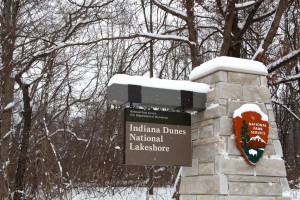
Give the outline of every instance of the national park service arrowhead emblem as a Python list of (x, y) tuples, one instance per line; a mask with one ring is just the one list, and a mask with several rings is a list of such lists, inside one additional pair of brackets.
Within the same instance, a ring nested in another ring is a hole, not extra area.
[(241, 152), (245, 159), (249, 165), (254, 166), (262, 156), (268, 141), (269, 129), (268, 116), (262, 112), (260, 108), (255, 104), (245, 104), (238, 109), (234, 111), (233, 120), (234, 131), (236, 140), (237, 147)]

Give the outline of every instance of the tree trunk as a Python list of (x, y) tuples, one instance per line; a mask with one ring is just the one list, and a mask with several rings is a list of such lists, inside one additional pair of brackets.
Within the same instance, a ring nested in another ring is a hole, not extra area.
[(228, 56), (230, 48), (231, 46), (232, 48), (232, 30), (234, 19), (235, 14), (234, 10), (235, 8), (235, 4), (237, 0), (230, 0), (228, 3), (227, 10), (225, 18), (224, 30), (223, 37), (223, 43), (222, 43), (220, 55), (223, 56)]
[(186, 0), (185, 4), (187, 15), (187, 23), (189, 35), (189, 41), (191, 42), (190, 47), (191, 57), (192, 65), (192, 69), (193, 69), (201, 64), (201, 61), (198, 52), (198, 44), (197, 29), (195, 21), (194, 4), (194, 0)]
[(20, 87), (22, 91), (23, 97), (23, 106), (24, 110), (23, 117), (23, 130), (21, 133), (21, 140), (19, 146), (20, 151), (17, 163), (17, 168), (15, 176), (14, 195), (13, 199), (16, 200), (20, 200), (25, 198), (23, 193), (24, 191), (24, 178), (27, 165), (27, 153), (29, 145), (29, 141), (31, 126), (31, 120), (32, 110), (30, 105), (29, 86), (29, 85), (22, 83), (21, 78), (22, 77), (17, 77), (16, 80)]
[[(0, 32), (1, 50), (1, 65), (2, 67), (0, 71), (0, 99), (1, 105), (0, 107), (4, 108), (10, 103), (14, 102), (14, 84), (15, 82), (12, 76), (13, 66), (13, 59), (14, 49), (16, 37), (16, 26), (17, 16), (19, 8), (19, 1), (11, 0), (6, 0), (1, 3), (0, 20), (0, 24), (1, 28)], [(13, 171), (10, 167), (11, 161), (9, 158), (9, 151), (10, 133), (12, 125), (12, 108), (4, 110), (6, 111), (0, 113), (0, 162), (4, 165), (0, 167), (3, 168), (2, 173), (0, 173), (0, 183), (7, 183), (1, 186), (0, 191), (0, 196), (3, 197), (6, 195), (9, 195), (10, 185), (12, 179), (11, 174)]]
[(282, 16), (286, 9), (288, 5), (288, 0), (280, 0), (273, 20), (271, 26), (264, 39), (262, 42), (261, 46), (262, 50), (259, 49), (257, 54), (254, 55), (253, 59), (259, 61), (263, 61), (263, 59), (264, 53), (265, 53), (272, 42), (277, 32), (281, 19)]

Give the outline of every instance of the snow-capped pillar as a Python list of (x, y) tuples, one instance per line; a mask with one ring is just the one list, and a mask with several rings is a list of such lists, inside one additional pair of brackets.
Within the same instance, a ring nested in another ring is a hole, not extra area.
[[(190, 80), (194, 82), (205, 83), (211, 85), (211, 90), (207, 95), (207, 106), (206, 110), (197, 112), (192, 115), (192, 128), (193, 154), (192, 167), (183, 167), (180, 187), (179, 191), (180, 199), (197, 200), (233, 200), (244, 199), (251, 200), (264, 199), (281, 200), (292, 199), (289, 196), (289, 188), (286, 177), (286, 171), (276, 125), (271, 102), (271, 96), (267, 84), (267, 72), (265, 66), (261, 63), (254, 61), (228, 57), (219, 57), (205, 63), (198, 67), (191, 73)], [(267, 145), (264, 152), (264, 156), (259, 160), (255, 167), (249, 165), (242, 156), (236, 145), (233, 129), (233, 114), (235, 110), (248, 103), (254, 104), (258, 105), (263, 112), (268, 115), (269, 127), (269, 136)]]

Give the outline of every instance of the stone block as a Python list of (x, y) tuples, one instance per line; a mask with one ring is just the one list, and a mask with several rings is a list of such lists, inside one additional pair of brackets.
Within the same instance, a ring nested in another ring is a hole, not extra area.
[(270, 183), (272, 182), (266, 183), (256, 183), (238, 182), (233, 182), (229, 183), (229, 195), (243, 195), (248, 196), (246, 195), (253, 196), (278, 196), (282, 194), (281, 186), (280, 183)]
[(275, 122), (276, 118), (275, 120), (275, 116), (273, 110), (268, 110), (268, 118), (269, 122)]
[(214, 162), (215, 160), (215, 156), (201, 156), (199, 159), (199, 163), (201, 163)]
[(274, 150), (275, 148), (275, 153), (273, 154), (278, 155), (281, 157), (283, 157), (283, 153), (281, 144), (279, 140), (273, 140)]
[(283, 160), (279, 158), (268, 158), (264, 157), (260, 159), (256, 165), (256, 175), (259, 176), (271, 176), (282, 177), (286, 177), (286, 171), (285, 167), (284, 160)]
[(223, 71), (218, 71), (214, 73), (213, 73), (202, 78), (196, 81), (197, 82), (209, 84), (212, 84), (220, 82), (227, 82), (227, 72)]
[(193, 160), (192, 158), (192, 166), (190, 167), (182, 167), (182, 176), (193, 176), (198, 175), (198, 173), (199, 163), (198, 158), (194, 158)]
[(276, 122), (269, 122), (269, 127), (276, 128), (277, 128), (277, 126)]
[(213, 126), (211, 125), (207, 126), (204, 126), (198, 129), (198, 131), (199, 139), (211, 137), (214, 135), (213, 130)]
[(217, 118), (214, 122), (214, 135), (221, 135), (228, 136), (232, 134), (233, 134), (233, 123), (232, 118), (225, 116), (221, 116), (223, 117)]
[(226, 141), (226, 138), (222, 136), (213, 136), (215, 137), (211, 137), (197, 140), (198, 141), (194, 141), (192, 145), (195, 146), (204, 145), (208, 144), (213, 143), (223, 142), (225, 145)]
[(227, 151), (229, 155), (235, 155), (240, 156), (241, 154), (240, 150), (237, 148), (236, 141), (234, 137), (228, 137), (228, 151)]
[(274, 197), (267, 197), (251, 196), (253, 197), (249, 196), (223, 196), (219, 197), (215, 200), (276, 200), (276, 198)]
[(197, 114), (193, 114), (191, 118), (191, 122), (193, 127), (195, 128), (199, 128), (205, 126), (211, 125), (215, 122), (214, 121), (213, 119), (208, 119), (199, 121), (199, 116), (198, 118)]
[(216, 196), (212, 195), (197, 195), (197, 200), (216, 200)]
[(269, 126), (269, 134), (268, 138), (270, 139), (277, 140), (279, 139), (278, 132), (277, 128), (274, 128)]
[(197, 196), (195, 195), (180, 195), (179, 198), (181, 200), (197, 200)]
[(231, 83), (238, 83), (244, 85), (260, 85), (260, 77), (258, 75), (250, 74), (241, 73), (235, 72), (228, 72), (228, 82)]
[(263, 86), (267, 86), (268, 85), (268, 81), (266, 76), (260, 76), (260, 85)]
[(204, 176), (186, 177), (182, 177), (180, 186), (179, 193), (184, 195), (191, 194), (228, 194), (228, 182), (226, 176), (222, 175), (217, 175), (213, 176)]
[(210, 102), (214, 102), (216, 98), (216, 95), (215, 90), (213, 87), (207, 94), (207, 102), (209, 103)]
[(199, 165), (198, 174), (201, 175), (205, 175), (214, 174), (215, 170), (214, 169), (214, 163), (200, 163)]
[(212, 107), (198, 113), (197, 116), (199, 120), (200, 122), (200, 120), (204, 120), (216, 118), (221, 116), (225, 116), (226, 114), (226, 106), (218, 105), (214, 106), (212, 106)]
[[(267, 143), (265, 150), (264, 149), (264, 154), (262, 155), (275, 155), (275, 150), (273, 144), (268, 144)], [(271, 141), (272, 140), (268, 140), (268, 143)]]
[(221, 154), (221, 153), (226, 151), (226, 143), (224, 142), (216, 142), (218, 143), (213, 143), (203, 144), (198, 146), (194, 146), (193, 149), (193, 158), (198, 158), (204, 156), (212, 156), (216, 155)]
[[(232, 101), (228, 101), (228, 106), (227, 115), (230, 117), (232, 117), (235, 110), (239, 108), (243, 105), (247, 103), (250, 103), (248, 102), (242, 101), (238, 101), (230, 100)], [(267, 114), (267, 111), (265, 105), (262, 103), (253, 103), (256, 104), (258, 106), (259, 106), (263, 113)]]
[(267, 110), (273, 110), (272, 104), (270, 103), (266, 103), (265, 105)]
[(285, 197), (276, 197), (276, 200), (293, 200), (291, 197), (287, 196)]
[(245, 85), (243, 88), (243, 98), (245, 101), (256, 102), (261, 102), (270, 103), (271, 101), (271, 95), (269, 90), (267, 87), (259, 86)]
[(216, 89), (216, 98), (227, 99), (238, 99), (242, 100), (243, 98), (243, 87), (239, 84), (228, 83), (220, 82), (221, 83), (217, 83), (216, 86), (215, 91)]
[(274, 183), (278, 183), (280, 182), (280, 178), (279, 177), (275, 177), (259, 176), (249, 176), (233, 175), (228, 175), (228, 181), (231, 182), (246, 182), (263, 183), (267, 183), (271, 182)]
[(280, 178), (280, 182), (282, 190), (283, 197), (285, 195), (287, 195), (285, 196), (290, 195), (290, 188), (288, 182), (286, 178)]
[(255, 171), (254, 167), (249, 165), (242, 156), (230, 156), (222, 155), (218, 157), (216, 157), (216, 172), (217, 174), (240, 175), (255, 175)]
[(191, 137), (192, 141), (197, 140), (199, 137), (198, 133), (198, 129), (193, 129), (195, 130), (191, 130)]
[(220, 105), (227, 106), (227, 100), (225, 99), (219, 99), (218, 102)]

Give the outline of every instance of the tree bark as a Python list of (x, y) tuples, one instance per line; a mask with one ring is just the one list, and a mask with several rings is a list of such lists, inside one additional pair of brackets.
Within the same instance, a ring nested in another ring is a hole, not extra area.
[(27, 153), (29, 145), (29, 139), (30, 135), (31, 125), (32, 110), (30, 104), (29, 87), (30, 86), (25, 83), (22, 82), (21, 77), (16, 77), (16, 81), (20, 87), (22, 91), (23, 97), (23, 106), (24, 110), (23, 115), (23, 129), (21, 133), (21, 140), (19, 146), (20, 151), (17, 163), (17, 168), (15, 176), (14, 195), (13, 199), (16, 200), (20, 200), (24, 198), (25, 198), (23, 193), (24, 191), (24, 178), (27, 165)]
[(235, 6), (236, 0), (230, 0), (228, 3), (225, 19), (224, 29), (223, 38), (223, 42), (221, 48), (220, 55), (223, 56), (227, 56), (229, 52), (229, 50), (232, 45), (232, 29), (235, 12)]
[(268, 48), (272, 42), (277, 32), (281, 19), (282, 16), (286, 9), (288, 5), (288, 0), (280, 0), (273, 20), (271, 26), (264, 39), (262, 42), (261, 46), (262, 50), (259, 49), (257, 54), (254, 55), (253, 60), (262, 61), (264, 55)]
[[(15, 82), (12, 76), (13, 66), (13, 57), (15, 45), (16, 37), (17, 15), (19, 11), (19, 6), (20, 2), (15, 0), (5, 0), (1, 3), (0, 20), (0, 24), (1, 28), (0, 32), (1, 50), (1, 56), (0, 83), (0, 108), (4, 108), (10, 103), (14, 101), (14, 84)], [(12, 108), (4, 111), (5, 112), (0, 112), (0, 163), (4, 165), (0, 167), (3, 168), (2, 173), (0, 173), (0, 179), (1, 183), (7, 183), (1, 186), (0, 193), (1, 197), (8, 195), (11, 186), (10, 183), (13, 178), (11, 176), (12, 171), (9, 166), (11, 163), (9, 157), (9, 142), (10, 134), (12, 123)]]
[(194, 0), (186, 0), (185, 4), (187, 16), (186, 22), (187, 22), (188, 29), (189, 35), (189, 41), (192, 43), (188, 46), (190, 46), (191, 57), (192, 65), (192, 69), (193, 69), (201, 64), (201, 61), (198, 52), (198, 42), (197, 31), (197, 27), (195, 21), (194, 4)]

